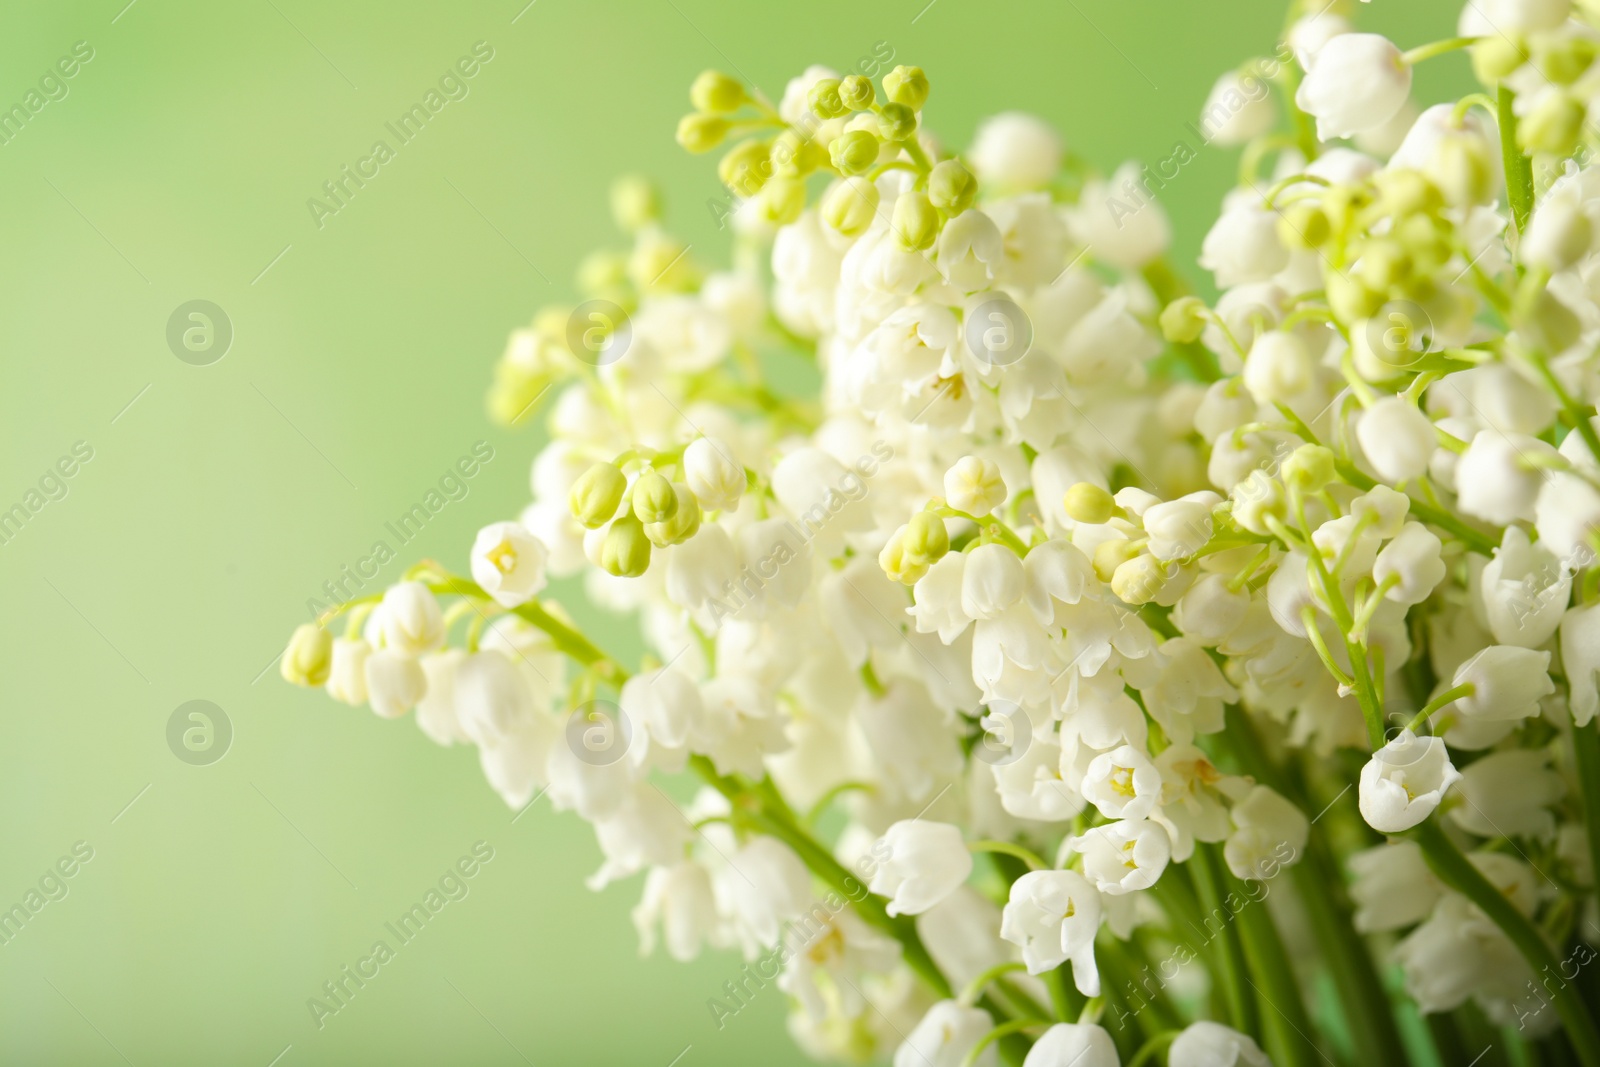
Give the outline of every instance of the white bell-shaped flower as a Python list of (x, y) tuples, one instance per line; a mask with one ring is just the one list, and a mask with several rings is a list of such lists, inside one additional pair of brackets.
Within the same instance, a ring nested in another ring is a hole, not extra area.
[(984, 120), (979, 126), (968, 157), (984, 187), (1013, 192), (1044, 188), (1054, 179), (1061, 166), (1064, 148), (1060, 135), (1045, 121), (1033, 115), (1019, 112), (1005, 112)]
[(1171, 841), (1164, 827), (1151, 820), (1123, 820), (1095, 827), (1081, 835), (1067, 838), (1066, 846), (1084, 856), (1084, 873), (1103, 894), (1113, 896), (1153, 887), (1171, 859)]
[(1100, 892), (1080, 874), (1066, 870), (1044, 870), (1027, 872), (1011, 884), (1008, 902), (1003, 909), (1000, 936), (1020, 948), (1029, 973), (1038, 975), (1071, 961), (1075, 987), (1086, 996), (1100, 995), (1100, 980), (1094, 953), (1094, 939), (1100, 924), (1102, 910)]
[(1560, 624), (1570, 598), (1571, 576), (1554, 553), (1541, 544), (1533, 544), (1522, 527), (1512, 526), (1506, 528), (1501, 545), (1483, 569), (1480, 580), (1483, 609), (1491, 632), (1498, 643), (1532, 649), (1545, 645)]
[(1490, 429), (1478, 432), (1457, 462), (1455, 476), (1458, 506), (1469, 515), (1501, 526), (1517, 521), (1533, 521), (1540, 490), (1549, 472), (1543, 464), (1560, 456), (1555, 448), (1533, 437)]
[(943, 901), (965, 881), (973, 867), (972, 857), (965, 845), (960, 828), (951, 824), (919, 819), (897, 821), (885, 831), (874, 850), (875, 855), (886, 855), (874, 872), (869, 885), (870, 891), (891, 898), (886, 910), (890, 915), (919, 914)]
[(1193, 555), (1210, 540), (1213, 530), (1212, 509), (1221, 502), (1221, 497), (1212, 491), (1198, 491), (1171, 501), (1154, 504), (1144, 510), (1142, 522), (1149, 539), (1149, 554), (1160, 560), (1175, 560)]
[(1021, 600), (1026, 584), (1023, 562), (1011, 548), (999, 543), (982, 545), (968, 553), (962, 577), (961, 594), (961, 609), (966, 616), (978, 620), (994, 619)]
[(422, 668), (417, 659), (390, 648), (383, 648), (371, 653), (365, 658), (364, 673), (368, 700), (374, 712), (385, 718), (396, 718), (410, 711), (425, 695), (427, 682)]
[(1560, 648), (1563, 667), (1570, 690), (1570, 708), (1575, 726), (1586, 727), (1600, 708), (1600, 601), (1567, 610), (1560, 625)]
[(498, 522), (485, 527), (478, 534), (471, 550), (471, 569), (474, 580), (502, 607), (515, 608), (535, 596), (546, 584), (546, 567), (548, 553), (543, 543), (518, 522)]
[(1444, 889), (1427, 865), (1420, 846), (1414, 840), (1395, 839), (1354, 854), (1347, 861), (1353, 876), (1349, 892), (1356, 908), (1352, 923), (1360, 933), (1373, 933), (1402, 929), (1425, 919), (1443, 895)]
[(1222, 1024), (1206, 1020), (1201, 1020), (1187, 1026), (1173, 1041), (1168, 1051), (1168, 1067), (1272, 1067), (1271, 1062), (1253, 1038)]
[(1356, 425), (1356, 439), (1371, 466), (1384, 481), (1398, 484), (1418, 478), (1427, 472), (1430, 460), (1438, 446), (1436, 430), (1430, 419), (1414, 406), (1398, 396), (1387, 396), (1377, 401), (1362, 413)]
[(1551, 809), (1567, 791), (1561, 776), (1551, 768), (1549, 752), (1539, 749), (1509, 749), (1486, 754), (1464, 768), (1456, 789), (1466, 802), (1449, 813), (1453, 821), (1464, 830), (1484, 838), (1516, 837), (1550, 840), (1557, 826)]
[(385, 593), (379, 607), (375, 612), (386, 647), (409, 656), (417, 656), (441, 647), (445, 639), (445, 628), (440, 607), (433, 593), (420, 581), (405, 581), (390, 587)]
[(935, 1003), (899, 1045), (894, 1054), (893, 1067), (962, 1067), (970, 1062), (975, 1067), (995, 1067), (997, 1060), (997, 1046), (992, 1042), (973, 1062), (967, 1059), (970, 1052), (995, 1026), (993, 1018), (986, 1010), (946, 999)]
[(632, 911), (632, 919), (639, 936), (641, 955), (648, 955), (654, 951), (659, 928), (668, 953), (674, 960), (687, 961), (697, 957), (703, 943), (717, 944), (720, 938), (721, 926), (711, 877), (704, 867), (690, 859), (667, 867), (654, 867), (647, 875), (641, 900)]
[(372, 651), (371, 646), (363, 639), (334, 638), (332, 644), (329, 674), (326, 686), (328, 693), (336, 700), (354, 706), (360, 706), (368, 701), (365, 674), (366, 661)]
[(1120, 1061), (1115, 1045), (1108, 1031), (1094, 1023), (1059, 1023), (1052, 1026), (1043, 1034), (1029, 1051), (1023, 1062), (1023, 1067), (1119, 1067)]
[(1369, 825), (1382, 833), (1398, 833), (1420, 824), (1437, 808), (1446, 790), (1461, 777), (1451, 763), (1443, 740), (1438, 737), (1419, 737), (1407, 728), (1403, 730), (1372, 755), (1360, 774), (1358, 798), (1360, 812)]
[(1230, 71), (1218, 78), (1207, 97), (1201, 112), (1199, 128), (1211, 143), (1226, 146), (1241, 145), (1270, 130), (1277, 120), (1270, 84), (1257, 75)]
[(1296, 93), (1296, 105), (1316, 118), (1318, 138), (1327, 141), (1346, 137), (1382, 125), (1406, 104), (1413, 76), (1399, 49), (1385, 37), (1376, 34), (1348, 33), (1333, 37), (1319, 49), (1314, 62)]
[(739, 464), (732, 449), (725, 443), (715, 438), (701, 437), (692, 442), (685, 448), (682, 459), (685, 483), (706, 512), (736, 509), (747, 484), (747, 477), (743, 466)]
[(1224, 844), (1224, 859), (1231, 872), (1242, 880), (1270, 880), (1281, 870), (1298, 862), (1304, 852), (1310, 829), (1309, 819), (1301, 810), (1273, 789), (1264, 785), (1255, 785), (1234, 807), (1231, 814), (1235, 829)]
[(511, 659), (499, 651), (483, 650), (469, 656), (460, 663), (454, 674), (454, 695), (457, 714), (462, 729), (471, 740), (480, 745), (492, 747), (526, 724), (534, 712), (533, 696), (523, 676)]
[(1378, 552), (1372, 566), (1372, 574), (1387, 599), (1402, 605), (1409, 606), (1425, 600), (1446, 576), (1447, 570), (1442, 558), (1442, 541), (1421, 523), (1407, 522), (1388, 545)]
[(944, 495), (951, 507), (978, 517), (984, 517), (1005, 502), (1008, 492), (1001, 472), (997, 464), (969, 454), (958, 461), (946, 471), (943, 480)]
[(1081, 785), (1084, 796), (1108, 819), (1143, 819), (1153, 811), (1162, 794), (1162, 777), (1155, 765), (1146, 754), (1127, 744), (1094, 757), (1089, 764)]

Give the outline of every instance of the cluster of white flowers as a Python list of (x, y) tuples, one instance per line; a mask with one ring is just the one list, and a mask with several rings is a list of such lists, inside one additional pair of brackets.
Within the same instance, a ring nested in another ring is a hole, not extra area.
[[(1220, 295), (1207, 303), (1177, 280), (1156, 178), (1133, 163), (1099, 176), (1037, 117), (1002, 113), (956, 153), (921, 126), (929, 79), (911, 66), (872, 80), (811, 67), (774, 103), (726, 74), (702, 74), (677, 139), (695, 153), (732, 143), (717, 169), (739, 203), (732, 269), (709, 272), (662, 228), (656, 193), (637, 178), (618, 183), (612, 209), (633, 247), (584, 261), (579, 306), (547, 309), (512, 336), (489, 395), (492, 414), (513, 425), (548, 403), (548, 443), (533, 464), (531, 505), (478, 534), (467, 579), (426, 560), (380, 597), (353, 601), (294, 634), (283, 675), (392, 718), (411, 711), (433, 741), (477, 745), (488, 782), (516, 809), (543, 795), (593, 824), (604, 860), (592, 887), (643, 873), (640, 939), (687, 960), (708, 944), (779, 962), (797, 1043), (822, 1059), (893, 1055), (896, 1065), (1025, 1062), (1029, 1067), (1433, 1062), (1462, 1005), (1590, 1067), (1600, 1067), (1589, 944), (1600, 944), (1592, 858), (1600, 832), (1600, 361), (1600, 170), (1584, 166), (1599, 138), (1584, 120), (1600, 100), (1600, 2), (1471, 0), (1455, 37), (1407, 50), (1347, 22), (1349, 3), (1298, 3), (1278, 56), (1223, 76), (1205, 107), (1216, 145), (1243, 145), (1241, 172), (1199, 257)], [(625, 668), (540, 595), (547, 579), (581, 575), (591, 602), (638, 619), (650, 656)], [(1464, 48), (1488, 91), (1420, 110), (1410, 101), (1413, 65)], [(1436, 1030), (1401, 1034), (1382, 973), (1392, 966)], [(1311, 1009), (1311, 988), (1333, 988), (1334, 1006)], [(713, 1019), (738, 1008), (710, 989)]]

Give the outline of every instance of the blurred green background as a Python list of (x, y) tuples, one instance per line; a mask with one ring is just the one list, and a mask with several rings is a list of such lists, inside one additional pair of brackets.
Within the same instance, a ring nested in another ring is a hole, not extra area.
[[(474, 530), (523, 507), (537, 435), (491, 429), (481, 397), (507, 334), (544, 303), (572, 298), (572, 268), (591, 246), (615, 243), (604, 192), (614, 174), (641, 169), (663, 183), (672, 225), (707, 263), (725, 263), (725, 242), (706, 203), (721, 196), (710, 159), (686, 157), (671, 140), (692, 76), (709, 65), (740, 73), (777, 97), (786, 79), (813, 61), (845, 70), (875, 52), (924, 66), (935, 85), (926, 120), (949, 144), (964, 144), (985, 112), (1027, 108), (1055, 121), (1080, 153), (1103, 164), (1166, 158), (1219, 72), (1271, 47), (1280, 0), (1082, 0), (982, 4), (961, 0), (776, 5), (687, 0), (315, 4), (302, 0), (99, 0), (6, 6), (0, 18), (0, 109), (25, 100), (80, 40), (94, 53), (0, 150), (2, 353), (0, 511), (20, 503), (79, 441), (94, 454), (0, 551), (5, 740), (0, 749), (0, 911), (21, 902), (79, 841), (94, 854), (0, 951), (0, 1062), (78, 1064), (559, 1063), (701, 1065), (797, 1062), (776, 990), (717, 1032), (705, 1002), (739, 966), (733, 955), (640, 961), (629, 917), (639, 880), (594, 895), (581, 882), (599, 861), (589, 830), (540, 802), (514, 823), (466, 748), (439, 750), (408, 722), (389, 723), (283, 684), (269, 665), (322, 583), (359, 558), (477, 440), (496, 456), (368, 588), (425, 554), (462, 569)], [(451, 905), (319, 1030), (305, 1004), (479, 840), (495, 854)], [(1207, 149), (1166, 191), (1180, 261), (1191, 260), (1234, 168), (1234, 153)], [(197, 298), (224, 308), (234, 334), (225, 358), (203, 367), (175, 359), (165, 337), (174, 309)], [(225, 759), (196, 767), (174, 757), (165, 732), (175, 708), (197, 698), (222, 707), (234, 731)], [(494, 56), (409, 145), (384, 130), (480, 40)], [(1457, 4), (1379, 0), (1370, 20), (1406, 46), (1453, 34)], [(305, 202), (384, 138), (397, 156), (319, 228)], [(1419, 78), (1420, 97), (1466, 71), (1459, 55)], [(605, 642), (630, 641), (618, 623), (580, 612)]]

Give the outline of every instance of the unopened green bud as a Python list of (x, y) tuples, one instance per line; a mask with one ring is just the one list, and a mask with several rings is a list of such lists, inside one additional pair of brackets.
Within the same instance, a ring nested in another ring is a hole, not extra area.
[(1357, 185), (1341, 185), (1327, 188), (1320, 198), (1321, 207), (1328, 218), (1333, 234), (1349, 233), (1355, 222), (1357, 214), (1371, 202), (1369, 191)]
[(938, 237), (940, 216), (924, 194), (913, 190), (901, 194), (896, 200), (891, 221), (891, 227), (901, 246), (908, 251), (921, 251), (932, 247)]
[(1576, 146), (1586, 115), (1585, 104), (1566, 92), (1547, 92), (1540, 95), (1534, 107), (1518, 127), (1518, 140), (1525, 151), (1563, 156), (1571, 153)]
[(1373, 180), (1379, 191), (1383, 207), (1392, 215), (1407, 215), (1415, 213), (1437, 211), (1442, 205), (1443, 199), (1439, 191), (1421, 171), (1404, 168), (1390, 170), (1382, 170), (1375, 174)]
[(729, 129), (729, 122), (725, 119), (717, 116), (696, 112), (684, 116), (679, 122), (676, 132), (676, 141), (687, 151), (697, 154), (707, 152), (721, 144), (726, 137)]
[(1149, 554), (1139, 554), (1117, 566), (1109, 584), (1114, 595), (1128, 605), (1137, 606), (1151, 602), (1167, 583), (1168, 575), (1162, 563)]
[(707, 69), (697, 76), (691, 87), (690, 94), (691, 103), (699, 111), (711, 114), (726, 114), (737, 110), (746, 100), (745, 88), (740, 81), (724, 73)]
[(880, 567), (891, 580), (906, 585), (913, 585), (926, 574), (930, 566), (922, 558), (907, 552), (905, 548), (905, 540), (909, 525), (903, 525), (892, 534), (879, 553), (878, 560)]
[(1105, 489), (1090, 482), (1077, 482), (1064, 493), (1063, 506), (1068, 516), (1076, 522), (1098, 525), (1110, 521), (1116, 505), (1112, 495)]
[(1205, 314), (1207, 309), (1205, 303), (1198, 297), (1190, 295), (1178, 298), (1167, 305), (1160, 314), (1159, 323), (1164, 338), (1170, 342), (1184, 344), (1198, 340), (1207, 325)]
[(729, 190), (738, 196), (747, 198), (757, 193), (774, 171), (769, 144), (755, 140), (748, 140), (738, 145), (724, 156), (718, 165), (719, 178)]
[(1446, 134), (1437, 142), (1427, 167), (1428, 176), (1439, 188), (1447, 202), (1454, 206), (1463, 207), (1484, 203), (1492, 197), (1498, 166), (1484, 141), (1478, 136), (1464, 132)]
[(884, 76), (882, 80), (885, 92), (890, 101), (907, 107), (915, 111), (919, 110), (925, 105), (930, 89), (928, 78), (920, 67), (900, 65)]
[(1391, 235), (1412, 262), (1414, 275), (1428, 275), (1441, 268), (1449, 259), (1453, 251), (1449, 223), (1438, 216), (1417, 215), (1404, 220), (1391, 231)]
[(1596, 58), (1596, 44), (1591, 39), (1574, 35), (1563, 35), (1538, 48), (1538, 63), (1545, 76), (1552, 82), (1562, 85), (1570, 85), (1587, 71)]
[(596, 251), (585, 257), (580, 263), (577, 274), (577, 287), (586, 294), (598, 294), (610, 292), (625, 285), (627, 280), (627, 258), (615, 252)]
[(909, 556), (913, 556), (930, 565), (942, 559), (950, 548), (947, 530), (942, 519), (928, 512), (919, 512), (909, 520), (903, 539), (903, 551)]
[(305, 623), (296, 628), (280, 661), (280, 672), (283, 678), (293, 684), (304, 686), (318, 686), (327, 682), (331, 669), (332, 635), (316, 623)]
[(1317, 203), (1308, 200), (1292, 203), (1281, 209), (1276, 228), (1279, 239), (1286, 247), (1304, 249), (1319, 248), (1328, 241), (1332, 233), (1332, 227), (1327, 215)]
[(857, 129), (848, 131), (835, 138), (830, 146), (830, 157), (835, 168), (847, 176), (866, 174), (878, 161), (881, 145), (878, 137), (869, 131)]
[(630, 513), (616, 519), (607, 531), (599, 553), (599, 565), (607, 572), (618, 577), (637, 578), (646, 572), (650, 562), (652, 545), (638, 519)]
[(891, 103), (883, 106), (879, 113), (879, 129), (884, 139), (891, 141), (906, 141), (914, 136), (918, 125), (916, 112), (903, 104)]
[(613, 216), (620, 229), (630, 235), (660, 219), (661, 209), (659, 193), (653, 184), (642, 177), (631, 175), (619, 179), (612, 184), (610, 200)]
[(643, 524), (663, 522), (672, 517), (677, 507), (677, 497), (670, 482), (658, 472), (650, 471), (641, 475), (635, 482), (632, 495), (633, 512)]
[(1336, 478), (1335, 457), (1331, 450), (1321, 445), (1303, 444), (1294, 450), (1283, 462), (1281, 471), (1284, 482), (1304, 493), (1314, 493), (1322, 489)]
[(1471, 49), (1471, 59), (1474, 72), (1480, 81), (1488, 85), (1494, 85), (1520, 67), (1527, 57), (1525, 46), (1519, 35), (1513, 31), (1509, 34), (1502, 32), (1492, 33), (1482, 38)]
[(1358, 272), (1363, 283), (1375, 292), (1386, 293), (1395, 287), (1403, 284), (1411, 275), (1412, 264), (1403, 247), (1397, 241), (1387, 238), (1372, 238), (1361, 245)]
[(871, 80), (861, 75), (850, 75), (842, 80), (839, 87), (839, 96), (844, 105), (853, 111), (868, 111), (876, 101), (876, 94)]
[(841, 99), (840, 90), (841, 82), (836, 79), (823, 79), (814, 83), (809, 90), (807, 99), (810, 110), (823, 120), (841, 117), (849, 113), (850, 109)]
[(1092, 563), (1097, 576), (1104, 582), (1110, 582), (1118, 568), (1124, 563), (1138, 556), (1139, 551), (1129, 539), (1122, 537), (1112, 537), (1097, 545), (1092, 556)]
[(821, 207), (821, 216), (824, 223), (842, 235), (849, 237), (858, 236), (869, 228), (876, 214), (880, 198), (877, 186), (864, 177), (857, 176), (844, 179), (834, 184), (824, 196)]
[(593, 465), (574, 482), (569, 493), (569, 509), (582, 526), (593, 529), (603, 526), (615, 516), (627, 486), (627, 480), (622, 471), (613, 464), (602, 462)]
[(822, 149), (815, 141), (794, 129), (783, 131), (771, 144), (771, 158), (777, 174), (790, 177), (803, 177), (815, 171), (826, 158)]
[(670, 519), (665, 522), (646, 524), (644, 528), (646, 535), (654, 545), (663, 547), (684, 543), (698, 531), (703, 517), (698, 501), (685, 484), (673, 482), (672, 487), (677, 501), (675, 510)]
[(764, 186), (760, 195), (760, 205), (763, 217), (774, 225), (788, 225), (798, 220), (805, 209), (806, 191), (803, 180), (787, 177), (775, 177)]
[(1383, 304), (1386, 298), (1385, 293), (1374, 291), (1348, 272), (1336, 271), (1326, 275), (1325, 283), (1328, 302), (1337, 319), (1345, 324), (1372, 317)]
[(978, 189), (977, 179), (959, 160), (949, 159), (934, 165), (929, 177), (928, 194), (931, 202), (950, 216), (958, 215), (971, 206), (975, 199)]
[(691, 287), (698, 278), (698, 269), (694, 259), (687, 254), (689, 248), (677, 240), (659, 233), (648, 233), (641, 236), (630, 256), (628, 269), (630, 278), (637, 289), (657, 291), (682, 291)]

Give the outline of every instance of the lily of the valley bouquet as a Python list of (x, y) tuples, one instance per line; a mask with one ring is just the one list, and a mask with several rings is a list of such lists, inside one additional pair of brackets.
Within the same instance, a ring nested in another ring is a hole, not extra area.
[[(646, 952), (741, 951), (749, 963), (706, 1004), (718, 1026), (769, 983), (789, 997), (791, 1037), (818, 1059), (1041, 1067), (1600, 1063), (1595, 856), (1600, 853), (1600, 421), (1600, 169), (1585, 165), (1600, 139), (1600, 3), (1563, 0), (1469, 0), (1454, 36), (1407, 49), (1351, 25), (1354, 4), (1296, 3), (1279, 51), (1222, 76), (1201, 112), (1208, 152), (1239, 146), (1239, 174), (1198, 260), (1221, 296), (1203, 301), (1179, 280), (1158, 195), (1196, 146), (1159, 166), (1096, 172), (1036, 117), (999, 114), (960, 152), (923, 127), (930, 79), (905, 65), (874, 81), (812, 67), (778, 101), (714, 71), (697, 78), (677, 139), (690, 152), (719, 151), (734, 239), (729, 269), (711, 269), (663, 229), (655, 193), (639, 179), (618, 184), (612, 208), (632, 248), (594, 253), (579, 269), (580, 305), (545, 309), (512, 335), (488, 398), (503, 423), (548, 411), (528, 509), (479, 532), (466, 575), (423, 560), (383, 594), (338, 605), (294, 633), (282, 674), (390, 719), (410, 713), (433, 741), (476, 746), (487, 781), (515, 809), (542, 797), (592, 823), (604, 858), (592, 888), (642, 875), (634, 918)], [(636, 619), (650, 654), (625, 665), (542, 594), (548, 578), (582, 574), (590, 601)], [(1423, 108), (1409, 98), (1414, 66), (1465, 49), (1484, 91)]]

